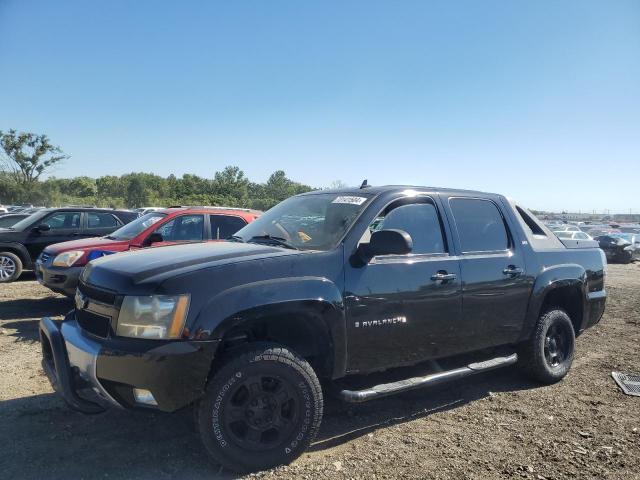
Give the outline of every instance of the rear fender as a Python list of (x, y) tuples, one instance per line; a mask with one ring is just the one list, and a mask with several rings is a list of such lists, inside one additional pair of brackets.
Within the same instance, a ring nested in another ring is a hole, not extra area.
[(578, 289), (581, 293), (582, 311), (586, 311), (587, 294), (586, 290), (587, 280), (587, 274), (585, 270), (581, 265), (575, 264), (563, 264), (550, 267), (542, 271), (538, 276), (534, 284), (530, 298), (525, 322), (521, 336), (519, 341), (523, 341), (530, 337), (534, 329), (541, 312), (545, 299), (550, 292), (556, 289), (564, 287), (570, 287)]
[(331, 371), (330, 375), (335, 378), (343, 376), (346, 369), (346, 322), (342, 295), (334, 283), (324, 277), (294, 277), (259, 281), (234, 287), (215, 296), (204, 306), (195, 318), (194, 333), (198, 338), (208, 337), (212, 339), (221, 339), (228, 332), (244, 323), (263, 316), (272, 316), (279, 315), (292, 318), (309, 323), (308, 327), (321, 336), (318, 341), (323, 341), (322, 336), (326, 335), (326, 339), (330, 344), (332, 354), (329, 360)]

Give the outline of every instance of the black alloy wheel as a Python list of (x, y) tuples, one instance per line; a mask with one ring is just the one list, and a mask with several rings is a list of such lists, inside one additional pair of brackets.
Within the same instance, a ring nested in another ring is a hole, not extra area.
[(518, 363), (520, 367), (528, 376), (542, 383), (551, 384), (559, 381), (567, 374), (571, 367), (573, 361), (575, 346), (575, 331), (570, 317), (564, 310), (556, 308), (545, 312), (539, 317), (532, 335), (518, 346)]
[(246, 378), (231, 391), (221, 409), (223, 417), (223, 422), (232, 440), (239, 445), (254, 451), (262, 451), (271, 449), (293, 432), (295, 424), (300, 415), (302, 402), (294, 386), (289, 382), (276, 376), (254, 375)]

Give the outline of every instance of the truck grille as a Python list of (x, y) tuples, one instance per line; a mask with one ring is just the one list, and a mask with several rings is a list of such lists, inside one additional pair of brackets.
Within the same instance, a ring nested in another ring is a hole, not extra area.
[(80, 281), (76, 295), (76, 318), (79, 325), (82, 329), (94, 335), (104, 338), (111, 337), (114, 333), (112, 319), (117, 318), (118, 314), (118, 309), (115, 304), (116, 302), (116, 294), (110, 291), (94, 287)]
[(81, 281), (79, 281), (78, 288), (83, 295), (89, 298), (108, 305), (114, 305), (115, 303), (116, 297), (115, 293), (88, 285)]
[(106, 339), (112, 333), (111, 328), (111, 318), (91, 312), (87, 310), (77, 310), (76, 315), (77, 321), (81, 328), (92, 334)]

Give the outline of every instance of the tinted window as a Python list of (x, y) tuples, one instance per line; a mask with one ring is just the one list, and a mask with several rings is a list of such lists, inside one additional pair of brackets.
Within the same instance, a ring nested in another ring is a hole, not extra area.
[(64, 229), (80, 229), (80, 224), (81, 212), (61, 212), (51, 215), (44, 219), (43, 223), (49, 225), (51, 230)]
[(88, 228), (114, 228), (118, 226), (118, 223), (113, 215), (106, 213), (88, 213)]
[(210, 215), (211, 231), (211, 235), (212, 239), (225, 239), (229, 238), (247, 224), (242, 218), (229, 215)]
[(546, 234), (538, 222), (526, 211), (522, 208), (516, 205), (516, 210), (525, 224), (532, 234), (546, 236)]
[(507, 250), (509, 245), (508, 237), (502, 216), (494, 203), (490, 201), (477, 199), (456, 198), (449, 201), (453, 214), (463, 252), (492, 251)]
[(389, 210), (384, 214), (380, 216), (371, 224), (370, 229), (372, 231), (384, 229), (396, 229), (405, 231), (411, 236), (413, 243), (412, 254), (446, 253), (446, 250), (440, 223), (435, 206), (431, 203), (412, 203), (398, 206)]
[(163, 241), (202, 241), (204, 237), (203, 233), (204, 219), (204, 215), (181, 215), (169, 221), (158, 228), (155, 232), (159, 233), (163, 236)]
[(8, 216), (4, 216), (0, 217), (0, 227), (4, 228), (9, 227), (11, 227), (27, 216), (9, 215)]

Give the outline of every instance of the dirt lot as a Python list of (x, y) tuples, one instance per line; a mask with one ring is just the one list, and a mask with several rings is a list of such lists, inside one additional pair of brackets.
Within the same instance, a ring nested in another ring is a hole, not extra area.
[[(441, 388), (414, 392), (353, 407), (328, 399), (322, 431), (310, 451), (292, 465), (258, 475), (297, 478), (525, 478), (538, 479), (593, 478), (640, 479), (640, 398), (623, 395), (610, 377), (612, 369), (640, 373), (640, 265), (611, 265), (608, 282), (609, 302), (603, 321), (580, 338), (572, 373), (561, 383), (545, 388), (522, 379), (515, 368), (493, 372)], [(208, 463), (193, 430), (189, 411), (173, 415), (113, 411), (88, 417), (69, 410), (53, 393), (40, 368), (36, 321), (43, 315), (60, 316), (71, 307), (69, 301), (39, 286), (30, 276), (16, 283), (0, 286), (0, 478), (227, 478), (232, 475)]]

